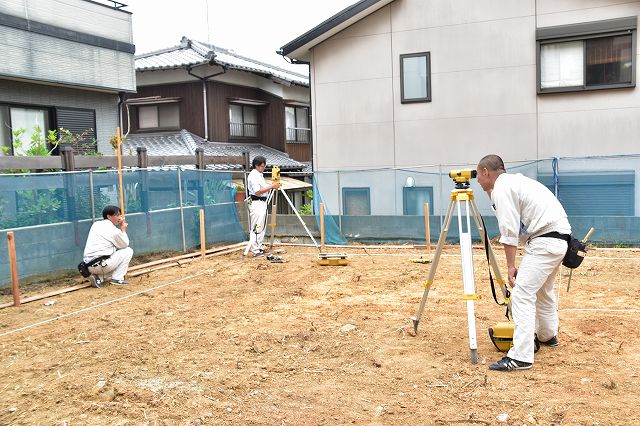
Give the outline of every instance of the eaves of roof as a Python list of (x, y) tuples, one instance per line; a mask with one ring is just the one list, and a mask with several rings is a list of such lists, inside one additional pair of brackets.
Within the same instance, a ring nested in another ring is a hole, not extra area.
[(299, 85), (309, 87), (308, 76), (255, 60), (238, 54), (230, 50), (203, 43), (183, 37), (180, 45), (136, 56), (135, 61), (136, 71), (145, 71), (179, 69), (203, 65), (218, 65), (226, 68), (253, 73), (280, 83)]
[(394, 0), (362, 0), (344, 9), (305, 33), (281, 47), (278, 53), (284, 56), (303, 61), (309, 61), (309, 50), (316, 45), (383, 7), (392, 2)]

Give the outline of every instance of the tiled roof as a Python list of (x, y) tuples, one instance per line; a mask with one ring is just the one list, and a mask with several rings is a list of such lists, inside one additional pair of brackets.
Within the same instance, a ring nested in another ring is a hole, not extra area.
[[(287, 154), (272, 148), (256, 143), (232, 143), (210, 142), (183, 129), (178, 132), (147, 134), (131, 134), (127, 136), (123, 149), (125, 153), (130, 152), (135, 154), (137, 147), (146, 147), (148, 156), (177, 155), (184, 155), (195, 156), (195, 148), (204, 148), (204, 156), (241, 156), (243, 151), (248, 151), (251, 159), (260, 154), (266, 158), (268, 166), (277, 165), (284, 171), (303, 171), (308, 164), (291, 159)], [(226, 165), (208, 165), (207, 169), (222, 170), (239, 170), (243, 167), (239, 165)]]
[(136, 71), (141, 71), (182, 68), (189, 66), (203, 65), (208, 64), (221, 66), (233, 69), (255, 73), (268, 78), (284, 80), (290, 83), (308, 87), (309, 83), (308, 76), (265, 63), (237, 54), (231, 50), (188, 39), (183, 37), (180, 45), (157, 51), (136, 56), (135, 61)]

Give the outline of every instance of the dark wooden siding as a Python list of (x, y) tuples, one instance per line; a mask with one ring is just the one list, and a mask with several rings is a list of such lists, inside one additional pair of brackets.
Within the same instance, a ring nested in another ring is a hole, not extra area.
[[(284, 143), (284, 105), (282, 99), (257, 88), (230, 85), (213, 81), (208, 83), (209, 101), (209, 128), (210, 140), (228, 142), (245, 142), (260, 143), (284, 152), (285, 148)], [(267, 102), (267, 105), (257, 106), (260, 130), (258, 138), (230, 138), (229, 123), (229, 100), (234, 98), (250, 99)]]
[(307, 143), (286, 143), (285, 152), (292, 158), (298, 161), (311, 161), (312, 153), (312, 146), (311, 142)]
[[(152, 96), (171, 97), (179, 97), (183, 100), (179, 103), (180, 119), (180, 128), (186, 130), (199, 136), (204, 137), (203, 97), (201, 82), (190, 82), (188, 83), (183, 83), (137, 87), (137, 93), (127, 96), (130, 98), (139, 98)], [(137, 110), (136, 106), (130, 106), (131, 128), (131, 133), (135, 133), (139, 132)], [(126, 110), (124, 119), (126, 123)]]
[[(284, 103), (282, 99), (263, 90), (251, 87), (231, 85), (215, 81), (209, 81), (207, 85), (208, 97), (208, 140), (218, 142), (233, 142), (260, 143), (289, 154), (291, 158), (300, 161), (311, 161), (311, 144), (286, 144)], [(138, 92), (127, 97), (132, 98), (139, 98), (153, 96), (182, 98), (180, 104), (180, 127), (204, 138), (203, 100), (202, 87), (200, 82), (170, 84), (138, 87)], [(229, 119), (229, 100), (235, 98), (248, 99), (266, 102), (265, 105), (257, 106), (260, 129), (258, 138), (230, 138)], [(138, 127), (137, 107), (131, 105), (130, 109), (131, 125), (131, 133), (142, 133)], [(124, 118), (126, 124), (126, 112)]]

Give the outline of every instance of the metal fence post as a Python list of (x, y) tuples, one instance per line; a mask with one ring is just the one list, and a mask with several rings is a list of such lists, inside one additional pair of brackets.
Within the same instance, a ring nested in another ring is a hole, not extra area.
[(183, 252), (187, 251), (186, 247), (185, 230), (184, 220), (183, 201), (182, 195), (181, 174), (181, 170), (178, 166), (178, 178), (179, 202), (181, 222), (182, 242), (183, 248)]
[(91, 214), (92, 222), (95, 222), (95, 206), (94, 189), (93, 174), (93, 170), (90, 169), (89, 172), (90, 200)]

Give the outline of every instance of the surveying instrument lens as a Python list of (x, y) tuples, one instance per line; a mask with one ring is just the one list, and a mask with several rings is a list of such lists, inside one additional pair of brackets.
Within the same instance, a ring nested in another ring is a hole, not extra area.
[(473, 169), (465, 169), (461, 170), (451, 170), (448, 175), (452, 178), (456, 185), (456, 189), (464, 189), (469, 188), (470, 184), (470, 179), (477, 178), (477, 170)]

